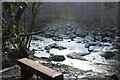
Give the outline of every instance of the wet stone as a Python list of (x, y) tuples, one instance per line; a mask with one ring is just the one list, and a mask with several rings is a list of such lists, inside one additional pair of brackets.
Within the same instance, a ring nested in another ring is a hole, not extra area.
[(49, 57), (42, 57), (40, 58), (45, 59), (51, 61), (64, 61), (65, 59), (66, 58), (62, 55), (53, 55)]
[(94, 36), (95, 38), (94, 34), (90, 33), (86, 36), (85, 35), (85, 39), (90, 41), (94, 41)]
[(102, 41), (102, 36), (95, 36), (95, 40), (100, 41)]
[(85, 40), (84, 39), (80, 37), (77, 37), (73, 39), (74, 41), (78, 43), (81, 42), (83, 41), (81, 40)]
[(120, 48), (120, 43), (115, 42), (117, 43), (113, 43), (113, 48), (118, 49)]
[(101, 56), (107, 58), (105, 59), (109, 59), (114, 56), (115, 56), (115, 54), (114, 50), (105, 50), (101, 55)]
[(113, 40), (109, 37), (104, 37), (102, 40), (102, 42), (111, 42)]
[(51, 48), (50, 46), (47, 46), (43, 49), (48, 50), (52, 49)]
[(113, 41), (114, 42), (120, 43), (120, 37), (115, 37)]
[(45, 36), (48, 37), (54, 37), (54, 35), (55, 37), (54, 32), (45, 32)]
[(40, 40), (36, 37), (32, 37), (32, 40)]
[(28, 52), (28, 54), (33, 55), (36, 53), (34, 52), (38, 50), (35, 49), (32, 49), (32, 50)]
[(52, 37), (52, 40), (57, 41), (63, 41), (63, 39), (59, 37)]
[(81, 53), (74, 52), (70, 53), (66, 56), (73, 59), (77, 59), (87, 61), (87, 60), (81, 57), (89, 54), (90, 53)]
[(67, 49), (67, 48), (63, 46), (59, 46), (58, 44), (54, 43), (52, 44), (51, 44), (47, 46), (43, 49), (48, 50), (49, 50), (53, 48), (61, 50), (66, 49)]
[(89, 48), (90, 46), (94, 46), (98, 43), (94, 42), (90, 42), (85, 44), (85, 48)]
[(64, 61), (65, 59), (66, 58), (62, 55), (54, 55), (50, 57), (49, 56), (50, 60), (55, 61)]

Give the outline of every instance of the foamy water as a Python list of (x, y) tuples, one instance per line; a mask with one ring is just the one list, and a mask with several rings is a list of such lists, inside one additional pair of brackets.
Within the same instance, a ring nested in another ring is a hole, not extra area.
[[(68, 58), (66, 55), (72, 52), (86, 52), (86, 53), (88, 52), (86, 48), (84, 46), (86, 45), (82, 43), (77, 43), (73, 41), (68, 40), (60, 41), (53, 41), (52, 39), (43, 37), (37, 37), (43, 40), (39, 41), (41, 40), (33, 40), (31, 41), (31, 45), (30, 49), (33, 50), (31, 49), (36, 49), (37, 51), (36, 50), (34, 55), (38, 57), (49, 57), (51, 52), (53, 54), (59, 55), (63, 55), (65, 56), (65, 60), (63, 62), (58, 62), (60, 63), (62, 64), (66, 64), (80, 69), (85, 71), (90, 70), (95, 71), (93, 72), (106, 73), (105, 66), (103, 69), (102, 67), (95, 64), (93, 63), (100, 63), (107, 64), (106, 60), (98, 54), (102, 53), (100, 51), (98, 52), (94, 52), (88, 55), (81, 57), (86, 59), (89, 61), (83, 61), (81, 60)], [(57, 43), (57, 44), (68, 48), (63, 50), (55, 49), (50, 49), (50, 53), (48, 53), (44, 50), (44, 47), (50, 44), (52, 44), (53, 43)], [(55, 63), (59, 63), (54, 61), (53, 61), (51, 62)], [(95, 60), (92, 59), (95, 58)], [(42, 49), (43, 51), (40, 50)]]

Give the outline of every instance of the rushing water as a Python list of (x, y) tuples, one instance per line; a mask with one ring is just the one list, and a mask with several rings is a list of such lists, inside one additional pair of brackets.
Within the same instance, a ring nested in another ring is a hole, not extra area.
[[(95, 71), (93, 72), (103, 73), (107, 73), (106, 68), (107, 68), (106, 66), (102, 66), (101, 64), (101, 66), (94, 63), (109, 64), (107, 60), (103, 57), (100, 56), (101, 52), (101, 51), (103, 48), (104, 47), (99, 47), (95, 49), (99, 51), (97, 52), (93, 52), (90, 54), (82, 57), (84, 58), (88, 60), (89, 61), (86, 61), (75, 59), (68, 58), (66, 55), (72, 52), (86, 52), (86, 53), (88, 52), (86, 48), (84, 47), (85, 45), (85, 43), (76, 43), (75, 41), (71, 41), (68, 39), (66, 39), (62, 41), (54, 41), (50, 38), (48, 38), (37, 36), (37, 38), (41, 39), (39, 40), (32, 40), (30, 49), (33, 50), (31, 49), (36, 49), (37, 51), (36, 50), (34, 55), (38, 57), (49, 57), (51, 52), (53, 54), (59, 55), (63, 55), (65, 56), (65, 60), (63, 62), (58, 62), (60, 63), (62, 64), (66, 64), (80, 69), (85, 71), (90, 70)], [(54, 43), (58, 43), (56, 44), (61, 45), (66, 47), (68, 48), (63, 50), (55, 49), (50, 49), (50, 53), (45, 52), (47, 51), (43, 49), (48, 45)], [(55, 63), (59, 63), (54, 61), (53, 61), (51, 62)], [(107, 44), (109, 43), (104, 43)]]

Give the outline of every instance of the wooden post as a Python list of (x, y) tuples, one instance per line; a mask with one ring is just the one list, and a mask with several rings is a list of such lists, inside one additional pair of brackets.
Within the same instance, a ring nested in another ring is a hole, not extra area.
[(30, 79), (33, 75), (33, 71), (32, 70), (31, 71), (29, 67), (21, 66), (21, 80), (26, 80)]

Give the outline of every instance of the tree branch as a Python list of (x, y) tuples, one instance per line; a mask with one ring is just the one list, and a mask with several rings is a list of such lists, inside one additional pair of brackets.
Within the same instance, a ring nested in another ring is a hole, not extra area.
[[(41, 31), (36, 31), (38, 32), (34, 32), (25, 34), (21, 34), (18, 36), (24, 37), (32, 35), (34, 35), (42, 33)], [(10, 38), (14, 37), (14, 35), (10, 35), (8, 36), (2, 36), (6, 38)]]

